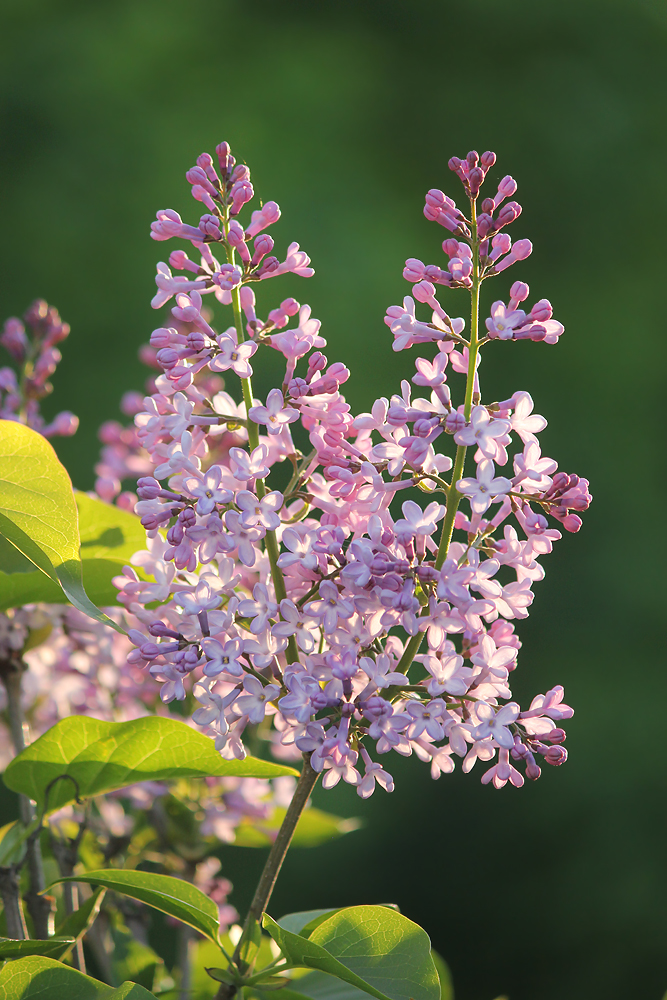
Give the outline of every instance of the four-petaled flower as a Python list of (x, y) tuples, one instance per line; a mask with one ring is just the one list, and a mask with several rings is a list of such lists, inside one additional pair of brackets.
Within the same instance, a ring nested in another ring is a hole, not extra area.
[(249, 411), (250, 420), (266, 426), (268, 434), (278, 434), (285, 425), (293, 422), (299, 418), (299, 411), (291, 407), (285, 406), (282, 392), (278, 389), (272, 389), (268, 394), (266, 406), (260, 405), (251, 407)]
[(495, 468), (493, 461), (485, 459), (479, 463), (476, 478), (468, 477), (459, 480), (456, 484), (457, 490), (469, 498), (472, 509), (475, 514), (483, 514), (497, 497), (508, 493), (512, 488), (512, 482), (505, 477), (494, 477)]

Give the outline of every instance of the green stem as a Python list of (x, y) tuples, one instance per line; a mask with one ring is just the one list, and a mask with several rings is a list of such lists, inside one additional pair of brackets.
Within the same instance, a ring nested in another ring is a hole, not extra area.
[[(468, 370), (464, 403), (465, 422), (469, 422), (472, 410), (475, 379), (479, 349), (479, 307), (480, 289), (479, 242), (477, 234), (476, 202), (471, 199), (471, 213), (473, 264), (471, 299), (471, 323)], [(440, 541), (434, 568), (440, 569), (447, 557), (453, 533), (455, 518), (462, 496), (456, 488), (456, 484), (463, 477), (467, 447), (460, 444), (457, 449), (450, 487), (447, 492), (447, 509), (443, 524)]]
[[(238, 969), (244, 944), (255, 924), (260, 923), (267, 906), (299, 820), (320, 775), (310, 766), (310, 754), (304, 754), (303, 768), (293, 796), (266, 862), (245, 921), (242, 935), (236, 947), (233, 957), (233, 961)], [(237, 990), (236, 986), (222, 983), (215, 1000), (231, 1000)]]
[[(278, 564), (280, 550), (274, 530), (267, 529), (265, 539), (266, 549), (270, 564), (271, 574), (278, 603), (287, 597), (283, 574)], [(241, 379), (243, 395), (246, 408), (248, 437), (249, 445), (251, 451), (259, 445), (258, 425), (249, 418), (249, 411), (253, 403), (253, 396), (251, 378)], [(243, 317), (240, 300), (240, 292), (238, 286), (231, 292), (235, 325), (239, 345), (245, 340)], [(291, 662), (299, 662), (299, 654), (296, 639), (292, 635), (288, 640), (287, 651)], [(263, 480), (256, 480), (257, 495), (261, 500), (266, 494), (266, 488)], [(234, 265), (234, 249), (228, 245), (227, 258), (229, 263)], [(225, 221), (225, 236), (227, 233), (227, 225)]]
[[(471, 323), (468, 370), (464, 402), (464, 413), (467, 423), (470, 419), (473, 403), (476, 368), (479, 349), (479, 305), (480, 287), (479, 244), (477, 229), (476, 203), (471, 199), (471, 215), (473, 262), (471, 298)], [(460, 444), (457, 448), (450, 486), (446, 488), (447, 503), (435, 565), (435, 569), (440, 569), (447, 557), (452, 538), (456, 513), (463, 495), (456, 489), (456, 484), (463, 477), (467, 447)], [(418, 653), (424, 638), (424, 633), (418, 633), (409, 640), (397, 668), (398, 672), (405, 673)]]

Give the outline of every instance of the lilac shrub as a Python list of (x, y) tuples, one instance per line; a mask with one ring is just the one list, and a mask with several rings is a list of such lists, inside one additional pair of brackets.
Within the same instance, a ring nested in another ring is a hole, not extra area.
[[(413, 292), (386, 312), (395, 352), (419, 347), (414, 375), (402, 381), (399, 394), (376, 400), (369, 412), (355, 416), (341, 391), (350, 371), (321, 352), (327, 345), (309, 307), (289, 297), (260, 317), (252, 285), (289, 273), (312, 276), (309, 258), (294, 241), (280, 257), (267, 230), (281, 215), (274, 201), (246, 214), (254, 194), (249, 172), (224, 143), (186, 172), (193, 196), (207, 211), (191, 226), (171, 209), (158, 212), (150, 235), (159, 242), (177, 238), (192, 244), (196, 260), (179, 248), (157, 266), (155, 309), (174, 301), (170, 315), (149, 341), (160, 372), (140, 407), (135, 395), (125, 406), (137, 415), (121, 458), (118, 439), (100, 475), (102, 494), (111, 500), (135, 459), (142, 463), (136, 508), (147, 531), (147, 546), (116, 581), (119, 600), (140, 624), (129, 633), (134, 648), (128, 659), (159, 681), (164, 704), (194, 696), (193, 723), (211, 736), (224, 759), (245, 758), (244, 738), (251, 729), (269, 740), (278, 757), (304, 756), (327, 789), (344, 779), (365, 799), (379, 786), (392, 791), (391, 752), (428, 762), (433, 778), (483, 762), (482, 782), (498, 787), (540, 777), (540, 761), (559, 766), (567, 759), (562, 723), (573, 715), (558, 684), (523, 708), (513, 699), (509, 682), (521, 646), (514, 623), (528, 616), (534, 585), (545, 576), (540, 560), (565, 531), (577, 532), (590, 499), (587, 480), (564, 472), (540, 450), (538, 435), (547, 424), (524, 389), (500, 401), (483, 401), (479, 369), (484, 346), (492, 340), (530, 340), (555, 345), (563, 331), (545, 298), (528, 307), (529, 286), (517, 280), (480, 325), (481, 284), (528, 256), (533, 248), (525, 238), (513, 243), (506, 228), (520, 216), (515, 180), (506, 175), (494, 195), (480, 199), (480, 189), (496, 158), (492, 152), (449, 160), (469, 202), (465, 212), (438, 188), (426, 193), (425, 217), (447, 229), (442, 266), (408, 258), (403, 274)], [(252, 392), (253, 369), (270, 350), (282, 356), (285, 368), (281, 383), (260, 400)], [(471, 322), (451, 317), (437, 296), (438, 286), (470, 292)], [(205, 297), (230, 310), (215, 318)]]

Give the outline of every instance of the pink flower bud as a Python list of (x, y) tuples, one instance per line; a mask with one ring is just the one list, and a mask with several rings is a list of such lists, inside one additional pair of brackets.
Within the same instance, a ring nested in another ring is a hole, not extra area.
[(144, 500), (152, 500), (158, 497), (162, 488), (159, 482), (154, 477), (140, 477), (137, 483), (137, 488), (138, 496)]
[(435, 295), (435, 287), (430, 281), (423, 280), (413, 286), (413, 295), (418, 301), (426, 303), (433, 299)]
[(274, 240), (267, 234), (259, 234), (254, 241), (254, 252), (252, 258), (252, 265), (256, 266), (259, 264), (263, 257), (270, 253), (274, 247)]
[(199, 229), (205, 240), (220, 241), (222, 237), (220, 226), (220, 221), (216, 216), (208, 214), (201, 217), (199, 224)]
[(566, 762), (568, 756), (568, 752), (564, 747), (556, 745), (551, 745), (544, 755), (545, 762), (555, 766), (559, 766)]
[(483, 182), (484, 178), (484, 172), (478, 167), (474, 167), (470, 172), (468, 182), (471, 196), (475, 199)]
[(197, 159), (197, 166), (201, 168), (206, 174), (207, 178), (214, 184), (219, 183), (219, 179), (214, 167), (212, 157), (207, 153), (201, 153)]
[(3, 332), (0, 336), (0, 342), (17, 362), (22, 363), (27, 355), (28, 349), (28, 342), (23, 323), (17, 318), (10, 318), (5, 322)]
[(424, 274), (425, 266), (421, 261), (415, 258), (408, 258), (405, 263), (405, 267), (403, 271), (403, 277), (410, 282), (417, 282), (421, 280)]
[(77, 431), (79, 424), (79, 418), (69, 411), (63, 411), (58, 413), (52, 422), (42, 429), (42, 433), (45, 437), (60, 436), (71, 436)]
[(509, 202), (501, 208), (496, 219), (496, 228), (498, 229), (512, 223), (521, 213), (521, 206), (515, 202)]
[[(529, 286), (523, 282), (517, 281), (511, 286), (510, 293), (512, 302), (517, 304), (527, 299), (529, 294)], [(512, 309), (516, 308), (516, 305), (511, 305)]]
[(231, 154), (230, 145), (226, 142), (221, 142), (216, 148), (216, 152), (223, 175), (227, 175), (229, 171), (233, 168), (235, 161), (234, 157)]
[(458, 240), (451, 238), (446, 240), (442, 244), (442, 249), (449, 257), (458, 256), (460, 252), (460, 246)]
[(532, 308), (530, 314), (530, 318), (537, 322), (544, 322), (552, 318), (553, 310), (549, 301), (545, 299), (540, 299)]

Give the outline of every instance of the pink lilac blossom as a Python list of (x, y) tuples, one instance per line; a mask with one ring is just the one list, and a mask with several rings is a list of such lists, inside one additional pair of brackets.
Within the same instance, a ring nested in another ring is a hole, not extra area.
[[(343, 779), (366, 799), (377, 785), (392, 791), (390, 770), (369, 755), (413, 754), (430, 765), (433, 777), (490, 762), (481, 781), (502, 787), (539, 776), (538, 758), (557, 766), (566, 759), (560, 722), (572, 716), (559, 685), (535, 698), (526, 712), (513, 699), (509, 683), (520, 645), (514, 622), (526, 617), (543, 570), (540, 560), (561, 536), (549, 518), (575, 533), (591, 500), (586, 480), (563, 472), (540, 451), (538, 436), (547, 424), (524, 389), (499, 402), (483, 401), (479, 367), (488, 340), (531, 340), (555, 345), (563, 331), (546, 299), (524, 311), (529, 286), (517, 280), (506, 303), (496, 300), (484, 325), (474, 310), (469, 333), (463, 319), (451, 318), (436, 296), (436, 286), (467, 288), (476, 307), (481, 284), (532, 252), (529, 240), (513, 242), (505, 230), (520, 214), (514, 179), (504, 176), (495, 195), (477, 203), (480, 188), (496, 159), (491, 152), (449, 161), (468, 197), (466, 214), (439, 188), (428, 191), (424, 215), (454, 234), (444, 240), (445, 268), (408, 258), (404, 273), (414, 293), (386, 311), (395, 352), (419, 345), (415, 376), (356, 418), (340, 389), (350, 372), (321, 353), (326, 344), (308, 307), (288, 298), (261, 319), (251, 283), (289, 271), (307, 278), (313, 271), (305, 254), (292, 242), (281, 265), (264, 230), (280, 217), (278, 206), (269, 201), (243, 224), (240, 214), (253, 195), (249, 172), (223, 143), (216, 149), (219, 169), (202, 153), (203, 171), (188, 171), (193, 197), (208, 210), (193, 226), (172, 210), (161, 211), (152, 227), (153, 239), (187, 239), (201, 258), (196, 264), (180, 249), (170, 254), (169, 265), (196, 277), (173, 278), (165, 263), (158, 266), (156, 308), (175, 298), (170, 317), (151, 336), (152, 362), (161, 372), (140, 408), (133, 397), (137, 447), (127, 453), (151, 465), (138, 479), (136, 509), (147, 531), (147, 545), (116, 580), (119, 601), (136, 620), (129, 662), (159, 680), (164, 704), (193, 694), (199, 706), (192, 717), (226, 758), (245, 757), (244, 734), (255, 726), (280, 760), (306, 753), (328, 789)], [(285, 378), (260, 401), (253, 394), (251, 375), (268, 347), (284, 356)], [(208, 294), (232, 311), (217, 334), (201, 296)], [(234, 382), (229, 391), (207, 389), (212, 372), (221, 371)], [(310, 446), (302, 451), (292, 437), (298, 424)], [(279, 491), (272, 483), (273, 468), (286, 462)], [(425, 509), (415, 500), (420, 489), (432, 496)]]

